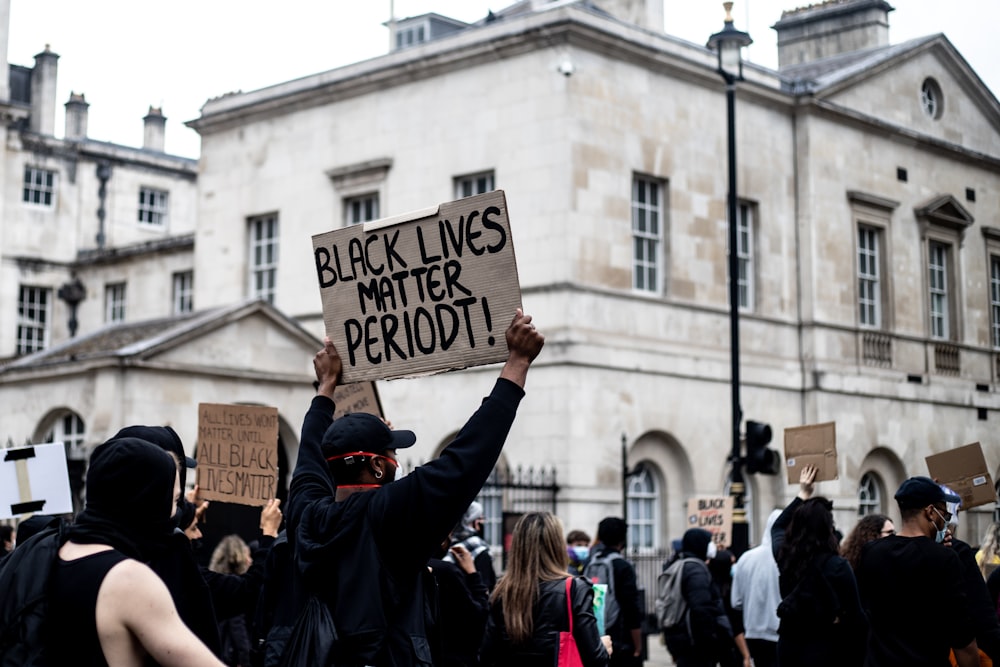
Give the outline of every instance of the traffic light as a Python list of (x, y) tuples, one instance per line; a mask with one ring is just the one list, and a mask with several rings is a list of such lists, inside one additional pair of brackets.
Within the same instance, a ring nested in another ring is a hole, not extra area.
[(781, 469), (781, 457), (778, 452), (767, 447), (772, 438), (772, 430), (768, 424), (747, 420), (746, 425), (745, 441), (746, 445), (746, 469), (748, 473), (757, 473), (769, 475), (777, 475)]

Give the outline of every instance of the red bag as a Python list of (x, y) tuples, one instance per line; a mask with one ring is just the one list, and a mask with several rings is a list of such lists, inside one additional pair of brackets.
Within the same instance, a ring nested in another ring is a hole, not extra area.
[(576, 642), (573, 635), (573, 613), (571, 601), (571, 589), (573, 577), (566, 578), (566, 591), (567, 607), (569, 623), (569, 632), (559, 632), (559, 645), (557, 667), (583, 667), (583, 665)]

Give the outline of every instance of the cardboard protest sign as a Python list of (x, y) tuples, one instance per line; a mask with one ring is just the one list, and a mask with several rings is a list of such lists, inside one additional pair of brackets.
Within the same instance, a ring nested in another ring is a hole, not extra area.
[(344, 360), (342, 376), (344, 383), (422, 375), (506, 360), (505, 328), (522, 302), (504, 191), (500, 190), (401, 215), (312, 236), (316, 272), (320, 288), (326, 331)]
[(256, 506), (262, 506), (277, 493), (277, 464), (278, 415), (277, 408), (256, 406), (199, 403), (197, 474), (200, 497), (204, 499)]
[(814, 465), (818, 469), (815, 481), (834, 480), (838, 478), (835, 421), (819, 424), (790, 428), (784, 430), (784, 444), (788, 483), (798, 485), (802, 469), (808, 465)]
[(64, 444), (60, 442), (15, 448), (0, 449), (0, 515), (0, 519), (11, 518), (20, 515), (38, 513), (53, 515), (73, 512), (72, 499)]
[(362, 412), (372, 414), (379, 417), (384, 418), (380, 401), (374, 382), (361, 382), (347, 385), (338, 385), (335, 390), (334, 397), (335, 408), (334, 421), (347, 414)]
[(721, 496), (717, 497), (696, 497), (688, 500), (688, 528), (702, 528), (712, 533), (714, 541), (720, 549), (730, 546), (732, 539), (732, 530), (734, 503), (732, 496)]
[(986, 463), (981, 444), (977, 442), (959, 448), (925, 457), (930, 476), (954, 490), (962, 499), (961, 509), (965, 510), (981, 505), (993, 503), (997, 500), (996, 491)]

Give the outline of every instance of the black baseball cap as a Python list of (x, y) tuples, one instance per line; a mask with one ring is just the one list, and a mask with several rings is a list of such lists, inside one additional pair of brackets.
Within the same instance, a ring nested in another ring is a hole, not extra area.
[(324, 434), (321, 443), (323, 456), (328, 460), (351, 454), (381, 454), (390, 449), (402, 449), (412, 446), (416, 441), (416, 435), (410, 430), (392, 430), (377, 416), (367, 413), (350, 413), (334, 421)]
[(900, 509), (916, 509), (939, 503), (957, 503), (961, 501), (960, 497), (945, 491), (929, 477), (917, 476), (905, 480), (898, 489), (894, 497)]

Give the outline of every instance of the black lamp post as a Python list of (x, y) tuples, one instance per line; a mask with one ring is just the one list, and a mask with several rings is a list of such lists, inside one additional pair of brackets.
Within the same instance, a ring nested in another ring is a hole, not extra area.
[(723, 30), (710, 36), (707, 46), (716, 51), (718, 58), (717, 70), (726, 83), (728, 147), (728, 262), (730, 317), (732, 422), (730, 494), (734, 499), (732, 550), (738, 555), (747, 549), (749, 541), (748, 529), (744, 504), (745, 488), (742, 469), (741, 450), (741, 429), (742, 413), (740, 401), (739, 328), (739, 289), (738, 282), (739, 266), (737, 232), (737, 193), (735, 127), (735, 84), (743, 79), (742, 49), (753, 42), (747, 33), (735, 29), (731, 12), (734, 2), (723, 2), (726, 13)]

